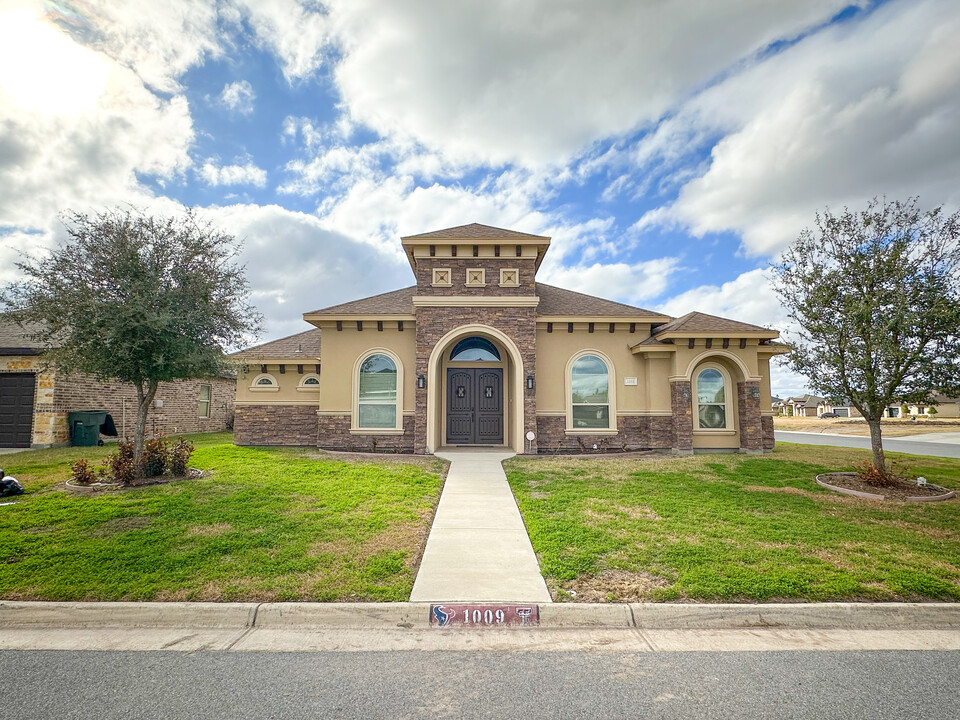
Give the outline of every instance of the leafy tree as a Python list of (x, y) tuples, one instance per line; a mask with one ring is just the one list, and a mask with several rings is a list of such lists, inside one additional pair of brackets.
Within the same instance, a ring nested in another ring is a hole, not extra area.
[(180, 217), (153, 217), (138, 210), (113, 210), (94, 215), (70, 213), (62, 217), (68, 237), (54, 249), (39, 256), (25, 256), (17, 263), (22, 279), (5, 287), (0, 298), (10, 311), (7, 317), (32, 330), (31, 336), (49, 348), (44, 354), (47, 364), (64, 373), (88, 373), (100, 380), (115, 379), (135, 386), (137, 398), (137, 419), (134, 440), (134, 465), (142, 472), (144, 437), (149, 409), (161, 382), (208, 377), (225, 369), (222, 347), (237, 346), (259, 330), (260, 315), (247, 301), (248, 287), (243, 267), (237, 262), (239, 246), (235, 239), (198, 220), (191, 211)]
[(874, 200), (858, 213), (845, 208), (836, 216), (828, 209), (816, 215), (815, 228), (804, 230), (774, 266), (775, 289), (799, 329), (791, 339), (790, 365), (808, 378), (813, 389), (829, 397), (848, 397), (869, 424), (874, 467), (886, 477), (880, 422), (884, 409), (896, 401), (928, 403), (934, 390), (955, 395), (960, 385), (960, 212), (949, 215), (940, 208), (923, 212), (914, 198), (901, 203)]

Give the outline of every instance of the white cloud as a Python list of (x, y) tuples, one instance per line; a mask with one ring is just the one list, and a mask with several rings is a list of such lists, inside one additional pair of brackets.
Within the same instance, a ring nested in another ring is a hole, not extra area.
[(205, 208), (202, 212), (221, 229), (244, 241), (242, 258), (252, 289), (252, 300), (266, 318), (266, 338), (280, 337), (308, 329), (301, 316), (304, 312), (414, 284), (412, 274), (404, 257), (386, 253), (326, 228), (312, 215), (290, 211), (275, 205), (262, 206), (239, 204), (229, 206)]
[(464, 162), (541, 164), (559, 162), (601, 139), (620, 135), (652, 122), (726, 68), (778, 39), (790, 38), (829, 19), (847, 4), (845, 0), (806, 2), (747, 0), (719, 3), (709, 0), (651, 3), (620, 0), (587, 3), (544, 0), (519, 5), (511, 0), (472, 4), (444, 2), (397, 3), (386, 0), (339, 0), (330, 3), (329, 27), (343, 56), (335, 67), (335, 77), (349, 115), (387, 137), (408, 137), (428, 148)]
[(816, 33), (786, 51), (702, 93), (642, 144), (637, 152), (646, 161), (689, 161), (682, 148), (696, 147), (715, 135), (722, 135), (703, 174), (685, 184), (674, 206), (649, 213), (638, 226), (659, 222), (678, 222), (698, 234), (730, 230), (740, 233), (748, 253), (771, 254), (779, 251), (813, 220), (814, 211), (825, 206), (862, 206), (873, 196), (903, 197), (919, 195), (924, 205), (960, 205), (960, 76), (960, 17), (952, 0), (926, 0), (919, 2), (891, 2), (866, 17)]
[(256, 94), (251, 84), (245, 80), (241, 80), (226, 84), (220, 94), (219, 98), (222, 105), (232, 111), (245, 115), (250, 115), (254, 109), (254, 102), (256, 98)]
[(305, 79), (318, 70), (325, 61), (325, 53), (329, 44), (329, 21), (326, 9), (320, 3), (309, 0), (302, 2), (295, 0), (236, 0), (236, 6), (245, 16), (260, 45), (274, 53), (280, 61), (283, 73), (288, 82)]
[(538, 280), (572, 290), (635, 305), (657, 298), (665, 292), (669, 285), (670, 277), (678, 268), (678, 258), (667, 257), (630, 264), (626, 263), (593, 264), (564, 267), (554, 267), (538, 274)]
[(267, 172), (250, 161), (241, 165), (236, 164), (221, 166), (216, 164), (214, 160), (208, 159), (199, 170), (199, 174), (206, 183), (211, 186), (232, 185), (253, 185), (259, 187), (264, 187), (267, 179)]

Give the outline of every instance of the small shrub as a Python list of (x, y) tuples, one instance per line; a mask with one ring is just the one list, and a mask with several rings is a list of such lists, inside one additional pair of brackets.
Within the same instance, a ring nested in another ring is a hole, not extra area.
[(911, 479), (911, 474), (908, 467), (891, 459), (885, 462), (886, 472), (879, 471), (873, 464), (872, 460), (865, 460), (859, 463), (854, 463), (855, 470), (859, 478), (869, 485), (877, 487), (888, 487), (896, 485), (902, 479)]
[(89, 485), (97, 481), (98, 477), (96, 472), (90, 465), (87, 459), (80, 459), (71, 466), (72, 474), (72, 479), (76, 484), (83, 485)]
[(169, 447), (169, 454), (168, 465), (171, 475), (176, 476), (186, 476), (188, 469), (188, 462), (194, 451), (194, 445), (184, 438), (180, 437)]
[(936, 409), (934, 406), (930, 406), (927, 410), (927, 414), (931, 416), (932, 416), (936, 415), (938, 411)]
[(106, 459), (105, 464), (106, 472), (114, 481), (124, 485), (130, 485), (138, 476), (138, 470), (135, 465), (133, 456), (134, 444), (132, 440), (122, 440), (117, 442), (117, 450)]
[(157, 435), (146, 440), (144, 444), (142, 459), (143, 465), (143, 470), (145, 477), (157, 477), (163, 475), (168, 463), (168, 458), (170, 450), (166, 438), (161, 435)]

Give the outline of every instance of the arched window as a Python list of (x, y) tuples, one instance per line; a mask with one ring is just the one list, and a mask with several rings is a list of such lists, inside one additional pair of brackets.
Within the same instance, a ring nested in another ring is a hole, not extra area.
[(358, 398), (357, 427), (361, 429), (395, 429), (398, 425), (398, 372), (397, 365), (391, 357), (382, 353), (368, 355), (360, 364), (358, 382)]
[(697, 373), (696, 384), (697, 418), (698, 428), (708, 430), (727, 429), (728, 425), (727, 391), (724, 373), (717, 367), (706, 367)]
[(605, 361), (597, 355), (585, 354), (574, 360), (570, 370), (570, 414), (569, 425), (572, 430), (605, 429), (611, 428), (610, 396), (610, 371)]
[(459, 341), (452, 350), (450, 356), (450, 361), (472, 361), (497, 362), (501, 360), (501, 356), (495, 345), (490, 341), (485, 338), (477, 336), (472, 336)]
[(319, 392), (320, 388), (320, 381), (318, 375), (311, 373), (302, 377), (300, 381), (297, 390), (303, 392)]
[(270, 374), (263, 373), (256, 376), (253, 380), (250, 389), (251, 391), (272, 392), (279, 391), (279, 386), (275, 377)]

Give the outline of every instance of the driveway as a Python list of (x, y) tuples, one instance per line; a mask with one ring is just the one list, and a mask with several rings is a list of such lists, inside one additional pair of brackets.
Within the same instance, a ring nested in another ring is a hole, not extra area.
[[(935, 433), (883, 439), (884, 451), (937, 457), (960, 458), (960, 431), (950, 433)], [(775, 441), (804, 444), (866, 449), (870, 449), (870, 437), (791, 431), (775, 431)]]

